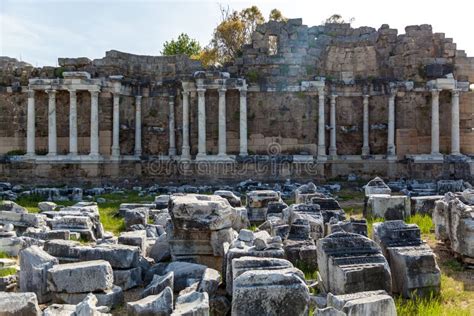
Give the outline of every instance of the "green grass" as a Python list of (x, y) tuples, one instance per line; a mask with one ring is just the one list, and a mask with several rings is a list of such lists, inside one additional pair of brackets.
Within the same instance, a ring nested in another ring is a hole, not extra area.
[(247, 228), (253, 232), (256, 232), (258, 228), (258, 226), (254, 224), (250, 226)]
[(432, 296), (428, 298), (417, 298), (409, 300), (405, 300), (401, 298), (396, 298), (395, 301), (398, 315), (431, 316), (470, 316), (474, 306), (473, 294), (462, 290), (462, 282), (456, 280), (446, 275), (442, 274), (441, 279), (441, 290), (439, 296)]
[[(40, 211), (38, 207), (38, 202), (42, 202), (47, 200), (43, 197), (39, 195), (29, 195), (31, 196), (27, 196), (19, 197), (15, 202), (20, 205), (24, 207), (31, 213), (39, 213)], [(77, 202), (69, 201), (59, 201), (54, 203), (58, 204), (56, 205), (69, 206), (73, 205)]]
[(433, 222), (430, 216), (428, 215), (415, 214), (414, 216), (411, 216), (407, 218), (406, 222), (409, 223), (413, 224), (417, 224), (422, 234), (429, 234), (434, 227), (434, 226)]
[(11, 258), (6, 252), (2, 251), (0, 251), (0, 258), (3, 258), (1, 259), (6, 258)]
[(352, 189), (342, 189), (338, 192), (334, 194), (337, 195), (338, 199), (338, 201), (345, 201), (354, 200), (358, 200), (362, 202), (364, 201), (365, 194), (364, 192)]
[(16, 274), (17, 272), (16, 268), (11, 267), (7, 267), (7, 268), (0, 269), (0, 277), (3, 277)]

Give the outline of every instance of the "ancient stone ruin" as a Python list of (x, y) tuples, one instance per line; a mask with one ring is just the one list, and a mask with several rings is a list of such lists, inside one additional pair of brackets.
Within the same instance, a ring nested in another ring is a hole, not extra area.
[[(36, 67), (0, 56), (0, 222), (0, 271), (6, 275), (0, 277), (0, 315), (42, 315), (46, 316), (131, 315), (220, 316), (233, 315), (396, 315), (400, 304), (418, 304), (420, 297), (442, 303), (441, 266), (438, 247), (442, 247), (464, 270), (474, 266), (474, 192), (471, 185), (474, 173), (474, 95), (469, 86), (474, 82), (474, 60), (442, 33), (434, 33), (430, 25), (407, 26), (403, 35), (388, 26), (354, 28), (343, 22), (307, 27), (300, 18), (259, 24), (237, 58), (219, 68), (208, 68), (185, 56), (140, 56), (111, 50), (101, 59), (58, 58), (59, 67)], [(422, 240), (422, 225), (408, 224), (416, 215), (433, 222), (437, 245)]]

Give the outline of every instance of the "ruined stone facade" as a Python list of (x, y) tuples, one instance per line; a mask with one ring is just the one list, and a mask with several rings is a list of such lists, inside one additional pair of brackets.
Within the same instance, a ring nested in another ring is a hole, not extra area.
[[(468, 88), (474, 81), (474, 58), (469, 57), (442, 33), (433, 33), (430, 25), (408, 26), (403, 35), (383, 24), (378, 30), (369, 27), (351, 28), (349, 24), (330, 24), (308, 27), (299, 19), (291, 19), (286, 22), (270, 22), (258, 26), (252, 37), (252, 43), (242, 47), (242, 54), (232, 63), (216, 71), (204, 70), (200, 63), (181, 56), (138, 56), (110, 50), (103, 59), (59, 58), (59, 67), (36, 68), (4, 57), (0, 66), (0, 154), (5, 154), (0, 170), (4, 177), (27, 180), (33, 174), (44, 180), (74, 178), (85, 179), (140, 177), (144, 179), (194, 179), (196, 175), (223, 180), (253, 177), (270, 178), (298, 177), (303, 178), (328, 178), (355, 173), (392, 176), (471, 178), (474, 172), (474, 93)], [(258, 164), (263, 161), (265, 169)]]

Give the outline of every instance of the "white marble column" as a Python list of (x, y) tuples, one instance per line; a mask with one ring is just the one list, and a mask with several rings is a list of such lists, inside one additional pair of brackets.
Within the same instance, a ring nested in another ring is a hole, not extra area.
[(369, 134), (369, 95), (363, 95), (363, 139), (362, 156), (366, 156), (370, 155)]
[(135, 112), (135, 140), (134, 155), (138, 157), (141, 156), (142, 152), (142, 117), (141, 104), (142, 96), (135, 96), (135, 107), (136, 105)]
[(28, 96), (27, 119), (27, 147), (26, 154), (29, 156), (34, 156), (35, 154), (35, 91), (33, 90), (29, 90), (28, 92)]
[(218, 111), (218, 156), (222, 157), (227, 155), (226, 150), (226, 94), (226, 90), (223, 86), (217, 91), (219, 92)]
[(460, 89), (452, 89), (452, 106), (451, 111), (452, 109), (451, 116), (452, 123), (451, 130), (451, 155), (461, 155), (460, 148), (460, 122), (459, 103)]
[(183, 113), (182, 140), (182, 148), (181, 159), (184, 160), (188, 160), (190, 159), (190, 155), (189, 132), (189, 91), (183, 91), (182, 94), (183, 100), (182, 98)]
[(318, 97), (319, 101), (318, 108), (318, 150), (317, 154), (318, 158), (322, 158), (322, 159), (326, 158), (325, 134), (325, 110), (324, 112), (325, 98), (324, 89), (319, 89), (318, 92)]
[(333, 157), (337, 156), (336, 135), (337, 128), (336, 127), (336, 101), (337, 95), (333, 94), (331, 95), (330, 106), (330, 128), (331, 126), (330, 134), (330, 138), (329, 155)]
[(395, 155), (396, 157), (395, 136), (395, 105), (396, 91), (390, 91), (390, 94), (388, 102), (388, 128), (387, 151), (387, 157), (392, 159)]
[(120, 110), (119, 106), (120, 102), (120, 97), (119, 93), (113, 93), (113, 130), (112, 149), (111, 147), (112, 151), (111, 153), (113, 158), (118, 158), (120, 155), (119, 134), (120, 130)]
[(173, 95), (170, 95), (168, 105), (169, 103), (169, 118), (168, 116), (169, 122), (169, 156), (171, 157), (176, 156), (176, 149), (175, 128), (175, 111), (174, 106), (175, 104)]
[(99, 157), (99, 114), (98, 99), (99, 91), (90, 91), (91, 99), (91, 118), (90, 141), (90, 157)]
[(240, 93), (240, 113), (239, 117), (240, 129), (240, 148), (239, 155), (242, 156), (247, 156), (248, 154), (248, 143), (247, 136), (248, 138), (247, 125), (247, 88), (245, 84), (244, 85), (239, 91)]
[(56, 90), (47, 90), (49, 98), (48, 105), (48, 156), (57, 156), (57, 137), (56, 114)]
[(198, 152), (197, 157), (206, 156), (206, 118), (205, 97), (205, 93), (206, 89), (201, 86), (197, 88), (198, 96)]
[(70, 103), (69, 126), (69, 155), (75, 156), (78, 152), (78, 141), (77, 118), (77, 97), (75, 89), (69, 89)]
[(432, 98), (432, 103), (431, 126), (431, 155), (440, 155), (439, 146), (439, 94), (441, 90), (439, 89), (433, 89), (431, 90)]

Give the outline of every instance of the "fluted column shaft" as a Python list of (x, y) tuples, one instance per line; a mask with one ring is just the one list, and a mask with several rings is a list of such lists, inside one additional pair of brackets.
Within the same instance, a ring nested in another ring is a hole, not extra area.
[(48, 90), (48, 119), (48, 156), (57, 156), (57, 137), (56, 114), (56, 90)]
[(28, 93), (28, 97), (27, 120), (27, 147), (26, 154), (30, 156), (36, 155), (35, 154), (35, 91), (33, 90), (29, 90)]
[(95, 156), (93, 157), (99, 156), (99, 114), (98, 99), (99, 91), (90, 91), (91, 99), (91, 117), (90, 140), (90, 156)]
[(396, 154), (395, 139), (395, 102), (396, 92), (392, 91), (390, 94), (388, 104), (388, 129), (387, 150), (387, 156), (395, 156)]
[(432, 96), (432, 101), (431, 128), (431, 154), (434, 155), (440, 155), (439, 146), (439, 94), (441, 90), (439, 89), (433, 89), (431, 90)]
[(189, 91), (184, 91), (182, 92), (183, 100), (182, 98), (183, 106), (183, 116), (182, 137), (182, 149), (181, 158), (185, 160), (189, 160), (190, 158), (190, 154), (189, 133)]
[(325, 111), (324, 113), (325, 98), (324, 89), (319, 89), (318, 94), (319, 103), (318, 104), (318, 151), (317, 155), (320, 157), (324, 157), (326, 156), (325, 135)]
[(218, 155), (221, 156), (225, 156), (226, 154), (226, 89), (224, 88), (220, 88), (219, 91), (218, 115)]
[(135, 156), (140, 156), (142, 153), (142, 120), (141, 116), (142, 111), (141, 108), (141, 104), (142, 96), (135, 96), (135, 103), (136, 107), (135, 112), (135, 145), (134, 152)]
[(370, 155), (369, 134), (369, 95), (364, 95), (363, 98), (363, 140), (362, 155), (365, 156)]
[(117, 158), (120, 156), (119, 134), (120, 130), (120, 97), (119, 93), (113, 93), (113, 128), (112, 151), (112, 157)]
[(205, 93), (206, 89), (199, 86), (197, 90), (198, 94), (198, 152), (197, 156), (206, 156), (206, 118), (205, 97)]
[(175, 111), (174, 107), (175, 103), (173, 94), (169, 97), (169, 103), (168, 101), (169, 109), (169, 118), (168, 116), (169, 122), (169, 156), (171, 157), (176, 156), (176, 147), (175, 126)]
[(452, 109), (451, 107), (452, 112), (451, 141), (451, 155), (461, 155), (460, 148), (460, 121), (459, 104), (460, 90), (455, 88), (452, 92)]
[(248, 143), (247, 136), (248, 138), (247, 125), (247, 92), (246, 88), (241, 88), (240, 91), (240, 113), (239, 117), (240, 129), (240, 148), (239, 155), (242, 156), (247, 156), (248, 154)]
[(331, 126), (330, 135), (330, 140), (329, 155), (333, 156), (337, 156), (336, 137), (336, 130), (337, 132), (336, 123), (336, 101), (337, 95), (333, 94), (331, 95), (330, 108), (330, 128)]
[(72, 89), (69, 90), (70, 102), (69, 127), (69, 154), (72, 155), (77, 155), (78, 151), (78, 141), (77, 118), (77, 99), (76, 90)]

